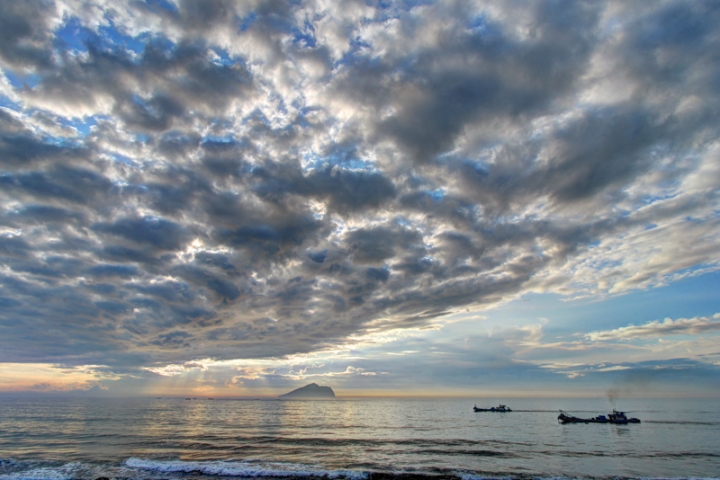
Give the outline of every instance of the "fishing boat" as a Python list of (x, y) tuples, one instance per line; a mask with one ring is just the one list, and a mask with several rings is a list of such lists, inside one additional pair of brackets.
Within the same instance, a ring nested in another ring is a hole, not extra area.
[(562, 411), (558, 417), (558, 422), (562, 424), (573, 423), (603, 423), (618, 424), (641, 423), (641, 421), (637, 418), (627, 418), (624, 412), (621, 412), (613, 409), (613, 413), (607, 415), (601, 415), (590, 418), (581, 418), (570, 415)]
[(511, 408), (510, 408), (502, 404), (497, 407), (485, 408), (479, 408), (475, 405), (473, 408), (475, 412), (512, 412)]

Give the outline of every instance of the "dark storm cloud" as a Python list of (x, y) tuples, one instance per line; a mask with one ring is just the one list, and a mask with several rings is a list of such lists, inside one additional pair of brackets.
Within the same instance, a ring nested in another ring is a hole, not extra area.
[(320, 171), (316, 171), (309, 175), (306, 183), (301, 185), (301, 191), (313, 196), (317, 196), (328, 202), (331, 209), (338, 210), (341, 214), (373, 207), (377, 208), (395, 196), (395, 188), (391, 181), (380, 173), (372, 172), (357, 172), (329, 167)]
[(131, 58), (127, 52), (115, 46), (108, 47), (91, 40), (86, 42), (87, 54), (83, 57), (65, 54), (56, 67), (44, 72), (40, 83), (28, 93), (40, 105), (55, 105), (74, 106), (94, 109), (109, 101), (112, 105), (112, 112), (132, 131), (153, 133), (167, 130), (177, 123), (181, 123), (189, 109), (219, 112), (228, 106), (227, 99), (240, 100), (252, 91), (252, 77), (239, 58), (228, 64), (217, 64), (209, 58), (211, 50), (204, 40), (184, 41), (174, 44), (166, 40), (160, 39), (148, 42), (139, 58)]
[[(519, 116), (535, 116), (540, 109), (549, 107), (555, 100), (572, 92), (572, 85), (584, 71), (591, 55), (600, 5), (581, 2), (561, 2), (554, 4), (540, 2), (529, 5), (537, 11), (529, 27), (533, 33), (530, 39), (520, 42), (505, 30), (513, 27), (480, 17), (476, 28), (470, 28), (462, 18), (452, 18), (451, 28), (441, 29), (442, 37), (434, 47), (415, 52), (408, 58), (364, 58), (343, 68), (337, 87), (360, 104), (377, 101), (376, 108), (380, 110), (389, 104), (397, 109), (397, 113), (376, 124), (378, 135), (390, 135), (406, 148), (413, 160), (423, 162), (433, 159), (438, 154), (451, 149), (456, 138), (470, 122), (492, 123)], [(414, 25), (408, 21), (408, 32), (401, 32), (401, 42), (412, 44), (412, 35), (421, 35), (429, 23)], [(449, 14), (441, 8), (433, 7), (441, 17)]]
[[(680, 2), (667, 2), (641, 16), (634, 18), (627, 33), (626, 45), (630, 47), (623, 50), (620, 58), (632, 74), (644, 80), (655, 89), (675, 88), (678, 81), (691, 83), (685, 86), (698, 87), (706, 82), (707, 67), (716, 63), (711, 50), (707, 48), (709, 41), (714, 41), (715, 30), (714, 26), (720, 17), (718, 5), (710, 1), (701, 1), (690, 5), (685, 5)], [(703, 60), (710, 60), (710, 64), (697, 70), (698, 63)], [(691, 80), (688, 75), (691, 71), (702, 74), (699, 78)], [(660, 54), (670, 56), (671, 61), (664, 61)], [(705, 83), (706, 88), (712, 86)]]
[(252, 189), (255, 194), (266, 200), (275, 202), (284, 200), (287, 195), (298, 195), (315, 198), (326, 203), (327, 207), (344, 214), (380, 207), (396, 197), (396, 188), (392, 181), (380, 172), (349, 169), (336, 165), (325, 165), (304, 173), (297, 162), (291, 160), (285, 163), (273, 162), (265, 162), (261, 165), (251, 167), (237, 159), (230, 158), (224, 161), (216, 159), (206, 160), (206, 165), (216, 174), (231, 174), (241, 176), (243, 170), (248, 171)]
[(66, 161), (72, 161), (79, 157), (84, 156), (84, 152), (76, 147), (52, 144), (44, 142), (26, 132), (19, 133), (12, 132), (14, 125), (9, 127), (10, 133), (0, 133), (0, 162), (5, 170), (11, 168), (16, 169), (27, 168), (36, 163), (52, 161), (60, 161), (67, 159)]
[(178, 275), (195, 284), (199, 284), (203, 285), (216, 294), (220, 299), (229, 300), (235, 300), (241, 295), (241, 291), (235, 283), (220, 277), (206, 270), (194, 267), (184, 267), (178, 270)]
[(71, 167), (60, 166), (48, 168), (47, 172), (35, 171), (3, 175), (0, 180), (10, 192), (14, 190), (18, 198), (25, 196), (36, 199), (84, 204), (96, 200), (100, 197), (110, 198), (117, 193), (111, 182), (103, 176), (93, 171)]
[[(109, 364), (119, 371), (150, 363), (181, 363), (190, 359), (282, 356), (335, 345), (368, 329), (419, 328), (456, 309), (495, 303), (529, 289), (578, 294), (647, 286), (685, 268), (717, 264), (716, 210), (718, 90), (717, 5), (711, 2), (618, 5), (600, 2), (530, 2), (517, 8), (498, 3), (481, 8), (447, 3), (332, 6), (278, 2), (182, 1), (172, 5), (135, 2), (103, 12), (101, 8), (78, 11), (57, 2), (0, 2), (0, 65), (8, 81), (0, 83), (0, 154), (0, 258), (0, 360)], [(678, 260), (685, 228), (699, 240)], [(597, 258), (623, 250), (633, 252), (624, 258)], [(615, 281), (605, 281), (606, 263)]]
[(422, 244), (422, 238), (418, 232), (404, 229), (392, 229), (381, 227), (372, 229), (360, 229), (355, 231), (349, 232), (346, 238), (346, 243), (352, 253), (354, 261), (360, 264), (381, 262), (389, 258), (394, 257), (396, 248), (404, 250), (410, 248), (420, 249), (424, 252), (424, 248)]
[(245, 251), (257, 259), (277, 257), (279, 261), (288, 255), (295, 256), (295, 249), (304, 243), (309, 236), (313, 236), (322, 224), (309, 216), (299, 216), (295, 218), (283, 218), (283, 216), (268, 224), (260, 220), (247, 222), (247, 224), (235, 229), (223, 228), (215, 230), (214, 235), (218, 242)]
[(147, 99), (131, 98), (127, 98), (120, 101), (116, 108), (116, 112), (125, 122), (129, 127), (133, 127), (139, 130), (159, 131), (163, 131), (169, 128), (172, 124), (174, 117), (178, 117), (184, 114), (184, 110), (182, 104), (164, 93), (160, 92)]
[(5, 256), (18, 258), (23, 258), (29, 256), (31, 249), (30, 245), (21, 238), (14, 236), (5, 236), (0, 238), (0, 252)]
[(3, 33), (0, 37), (0, 58), (14, 66), (44, 66), (50, 63), (51, 53), (49, 46), (52, 36), (48, 30), (47, 23), (48, 17), (52, 14), (50, 4), (41, 0), (32, 0), (25, 2), (15, 2), (11, 0), (1, 0), (0, 5), (0, 29)]
[(133, 219), (125, 218), (111, 224), (101, 224), (93, 225), (93, 229), (97, 231), (123, 237), (141, 245), (143, 244), (165, 250), (173, 250), (179, 248), (183, 242), (183, 237), (187, 235), (182, 226), (170, 221), (161, 218), (151, 217), (145, 217), (143, 218)]
[(98, 264), (87, 271), (92, 276), (97, 278), (110, 277), (131, 277), (138, 274), (138, 270), (135, 266), (127, 265)]
[(12, 222), (14, 220), (20, 224), (26, 223), (31, 224), (45, 224), (57, 222), (61, 223), (82, 222), (83, 218), (81, 214), (69, 209), (45, 205), (28, 205), (18, 210), (10, 213), (6, 218)]
[(158, 258), (150, 255), (144, 251), (110, 243), (109, 245), (105, 246), (99, 251), (95, 253), (99, 259), (105, 259), (122, 262), (136, 262), (145, 264), (146, 267), (161, 262)]
[[(573, 119), (546, 140), (553, 145), (553, 158), (545, 165), (538, 167), (534, 160), (526, 163), (527, 171), (511, 171), (506, 162), (487, 165), (481, 163), (457, 162), (455, 166), (467, 186), (468, 192), (472, 197), (501, 210), (509, 208), (511, 202), (546, 194), (559, 203), (573, 202), (593, 197), (600, 192), (609, 192), (624, 187), (652, 167), (655, 159), (658, 138), (668, 138), (671, 130), (679, 128), (670, 121), (661, 119), (659, 112), (653, 112), (635, 105), (620, 104), (612, 107), (585, 111), (582, 116)], [(511, 151), (503, 154), (510, 155), (519, 153)], [(542, 153), (537, 150), (534, 155)]]

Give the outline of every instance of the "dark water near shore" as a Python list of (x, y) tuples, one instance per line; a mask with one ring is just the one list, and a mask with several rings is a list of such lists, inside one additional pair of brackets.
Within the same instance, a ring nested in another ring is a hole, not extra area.
[(558, 425), (558, 408), (583, 417), (604, 414), (612, 408), (606, 399), (502, 399), (515, 410), (511, 413), (472, 412), (473, 403), (488, 407), (498, 404), (496, 400), (474, 400), (341, 399), (334, 401), (264, 401), (157, 399), (93, 399), (0, 397), (0, 480), (35, 479), (39, 480), (94, 479), (100, 477), (131, 479), (224, 479), (236, 477), (321, 477), (377, 480), (383, 473), (399, 476), (403, 474), (442, 475), (468, 480), (479, 478), (686, 478), (693, 477), (720, 478), (720, 402), (716, 400), (619, 399), (616, 407), (642, 420), (641, 424), (619, 426), (600, 424)]

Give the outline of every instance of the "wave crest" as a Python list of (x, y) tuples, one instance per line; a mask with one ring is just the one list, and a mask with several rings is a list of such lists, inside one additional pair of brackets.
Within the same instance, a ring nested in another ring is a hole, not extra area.
[(246, 461), (200, 461), (196, 462), (176, 460), (169, 460), (165, 461), (144, 459), (132, 457), (125, 461), (126, 466), (132, 468), (167, 473), (198, 473), (215, 476), (250, 477), (258, 478), (275, 477), (310, 477), (343, 478), (353, 480), (367, 480), (368, 474), (364, 472), (349, 470), (328, 470), (309, 465), (279, 462), (258, 463)]

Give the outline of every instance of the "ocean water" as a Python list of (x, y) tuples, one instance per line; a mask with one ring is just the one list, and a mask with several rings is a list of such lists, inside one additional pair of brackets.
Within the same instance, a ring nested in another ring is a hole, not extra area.
[(376, 480), (417, 476), (440, 476), (447, 479), (470, 480), (494, 478), (720, 478), (720, 404), (719, 400), (618, 399), (615, 407), (643, 420), (640, 424), (621, 425), (593, 424), (560, 425), (556, 422), (559, 408), (582, 417), (608, 413), (612, 407), (606, 399), (502, 399), (514, 411), (509, 413), (473, 412), (473, 403), (485, 407), (497, 405), (497, 400), (439, 399), (340, 399), (332, 401), (136, 399), (118, 399), (41, 397), (25, 398), (0, 396), (0, 480), (131, 479), (227, 480), (237, 478), (327, 478)]

